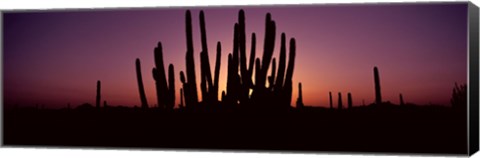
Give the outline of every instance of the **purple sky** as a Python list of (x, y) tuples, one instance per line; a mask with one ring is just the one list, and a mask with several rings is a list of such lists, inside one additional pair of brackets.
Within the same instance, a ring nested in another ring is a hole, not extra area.
[(383, 100), (399, 103), (398, 94), (402, 93), (406, 102), (421, 104), (449, 104), (451, 92), (455, 82), (466, 83), (467, 73), (467, 3), (428, 3), (426, 4), (361, 4), (324, 5), (304, 6), (260, 6), (193, 8), (165, 8), (90, 10), (8, 12), (3, 14), (3, 51), (4, 101), (5, 105), (17, 104), (30, 106), (38, 103), (53, 107), (63, 107), (70, 103), (74, 106), (86, 102), (94, 104), (96, 81), (102, 80), (102, 99), (113, 105), (140, 105), (135, 70), (135, 59), (140, 58), (142, 66), (142, 74), (148, 101), (150, 105), (156, 104), (154, 81), (151, 74), (153, 66), (153, 50), (159, 40), (163, 43), (165, 67), (172, 62), (175, 67), (177, 100), (179, 104), (179, 71), (184, 71), (186, 46), (184, 14), (187, 9), (192, 10), (192, 18), (197, 79), (199, 84), (199, 51), (201, 47), (198, 15), (201, 8), (205, 11), (210, 63), (213, 72), (215, 46), (217, 41), (222, 41), (222, 65), (220, 73), (220, 92), (225, 89), (227, 54), (232, 52), (233, 30), (240, 9), (244, 9), (246, 14), (247, 50), (250, 50), (250, 37), (252, 32), (257, 33), (257, 57), (263, 53), (264, 18), (267, 12), (271, 13), (277, 27), (277, 34), (274, 56), (278, 58), (280, 47), (280, 33), (285, 32), (288, 38), (294, 37), (297, 41), (297, 52), (294, 76), (293, 105), (298, 95), (297, 83), (302, 82), (305, 105), (328, 106), (328, 91), (334, 92), (335, 105), (338, 91), (345, 94), (351, 91), (354, 105), (361, 105), (363, 100), (368, 104), (374, 102), (373, 66), (379, 66)]

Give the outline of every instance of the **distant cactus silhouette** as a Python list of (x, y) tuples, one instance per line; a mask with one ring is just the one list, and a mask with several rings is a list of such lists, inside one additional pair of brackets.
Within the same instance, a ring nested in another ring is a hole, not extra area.
[(302, 90), (302, 86), (301, 81), (298, 85), (298, 91), (299, 89), (298, 96), (296, 104), (297, 102), (297, 108), (301, 108), (304, 107), (303, 101)]
[(104, 107), (108, 107), (107, 101), (105, 99), (104, 102)]
[(400, 100), (400, 105), (402, 105), (403, 107), (404, 103), (403, 96), (400, 92), (399, 96)]
[(100, 80), (97, 81), (96, 96), (96, 108), (100, 108), (101, 93), (101, 84)]
[(341, 110), (343, 105), (342, 104), (342, 97), (340, 91), (338, 94), (338, 109)]
[(352, 107), (352, 103), (353, 105), (352, 100), (352, 98), (351, 93), (349, 93), (347, 94), (348, 104), (348, 108), (351, 109)]
[(455, 85), (452, 91), (452, 96), (450, 101), (452, 105), (453, 108), (458, 109), (466, 109), (467, 107), (467, 86), (466, 84), (458, 85), (456, 82)]
[(175, 81), (174, 72), (174, 68), (173, 64), (169, 64), (168, 73), (169, 74), (168, 79), (168, 84), (169, 82), (168, 88), (167, 98), (168, 97), (166, 104), (167, 109), (173, 109), (175, 105)]
[(381, 90), (380, 87), (380, 79), (378, 69), (375, 65), (374, 69), (374, 73), (375, 89), (375, 103), (378, 105), (382, 104)]
[(333, 109), (333, 101), (332, 94), (333, 93), (329, 92), (329, 97), (330, 109)]
[(144, 89), (142, 76), (141, 71), (141, 66), (140, 59), (137, 58), (135, 63), (136, 67), (137, 80), (139, 91), (140, 98), (141, 102), (141, 106), (143, 109), (147, 109), (148, 107), (148, 105)]

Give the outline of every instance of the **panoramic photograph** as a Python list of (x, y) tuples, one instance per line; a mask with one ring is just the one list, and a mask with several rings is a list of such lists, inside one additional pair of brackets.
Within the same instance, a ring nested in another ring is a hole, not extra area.
[(468, 2), (453, 3), (285, 5), (202, 7), (165, 7), (161, 8), (44, 10), (8, 11), (2, 13), (3, 63), (3, 144), (9, 146), (107, 148), (142, 149), (273, 151), (411, 153), (468, 154), (467, 117), (468, 34)]

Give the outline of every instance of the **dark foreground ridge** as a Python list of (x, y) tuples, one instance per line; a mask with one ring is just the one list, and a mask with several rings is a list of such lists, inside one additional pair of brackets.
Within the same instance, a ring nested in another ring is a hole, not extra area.
[(343, 111), (332, 109), (306, 107), (302, 109), (294, 109), (290, 111), (269, 113), (251, 112), (198, 112), (177, 110), (173, 111), (143, 110), (139, 108), (104, 108), (99, 110), (94, 108), (53, 110), (43, 109), (18, 109), (5, 112), (4, 131), (4, 145), (13, 146), (55, 146), (78, 147), (113, 147), (148, 148), (205, 149), (269, 150), (302, 151), (346, 151), (357, 152), (434, 153), (463, 154), (467, 152), (466, 118), (463, 112), (452, 110), (446, 107), (407, 107), (393, 106), (380, 108), (368, 107), (356, 107)]

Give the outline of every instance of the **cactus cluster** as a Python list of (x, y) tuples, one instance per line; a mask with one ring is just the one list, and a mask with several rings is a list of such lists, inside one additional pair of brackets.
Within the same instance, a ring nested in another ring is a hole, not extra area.
[[(221, 63), (221, 43), (217, 41), (216, 60), (213, 78), (211, 73), (207, 43), (205, 16), (202, 10), (199, 15), (202, 50), (200, 52), (200, 90), (203, 102), (199, 102), (197, 91), (192, 31), (192, 20), (191, 13), (188, 9), (185, 14), (187, 47), (186, 56), (186, 72), (180, 71), (180, 80), (183, 86), (180, 91), (180, 102), (179, 107), (184, 107), (188, 109), (202, 107), (211, 107), (219, 105), (227, 107), (251, 107), (260, 108), (273, 106), (278, 107), (289, 107), (292, 99), (292, 80), (295, 60), (296, 46), (294, 37), (290, 39), (289, 60), (287, 66), (286, 59), (286, 40), (285, 33), (282, 33), (280, 56), (278, 64), (278, 70), (276, 70), (276, 58), (272, 58), (274, 50), (276, 28), (275, 23), (272, 19), (270, 13), (267, 13), (266, 18), (265, 38), (262, 58), (257, 58), (255, 54), (256, 40), (255, 32), (251, 36), (251, 50), (249, 59), (247, 65), (246, 43), (245, 14), (243, 10), (239, 10), (238, 22), (234, 24), (233, 52), (228, 54), (228, 64), (227, 84), (226, 91), (222, 92), (221, 103), (218, 99), (219, 79), (219, 75)], [(168, 85), (164, 68), (162, 46), (160, 41), (154, 51), (155, 61), (155, 66), (152, 71), (156, 84), (158, 106), (161, 108), (173, 109), (175, 102), (174, 72), (172, 63), (169, 66)], [(139, 59), (137, 59), (137, 77), (142, 106), (147, 107), (146, 99), (143, 88), (143, 84), (141, 80), (140, 65)], [(299, 104), (303, 105), (303, 101), (300, 94), (299, 99)], [(268, 70), (271, 70), (270, 76), (267, 75)], [(299, 84), (299, 94), (301, 91), (301, 84)], [(255, 71), (255, 79), (252, 78)]]
[[(274, 50), (276, 31), (275, 21), (272, 20), (270, 13), (267, 13), (265, 23), (265, 33), (263, 53), (262, 58), (255, 58), (256, 36), (253, 32), (251, 38), (251, 49), (249, 63), (247, 68), (245, 21), (244, 11), (240, 9), (238, 21), (234, 26), (234, 45), (232, 53), (228, 55), (228, 73), (227, 90), (223, 101), (228, 105), (252, 106), (255, 108), (289, 108), (292, 98), (292, 81), (295, 57), (295, 38), (290, 38), (290, 49), (289, 60), (287, 70), (285, 70), (286, 64), (286, 46), (285, 33), (282, 33), (280, 56), (278, 67), (276, 71), (276, 59), (272, 58)], [(270, 64), (272, 65), (271, 74), (267, 77)], [(253, 71), (255, 68), (255, 79), (252, 80)], [(251, 96), (249, 91), (252, 91)], [(268, 88), (266, 85), (268, 81)], [(240, 68), (240, 73), (238, 72)]]

